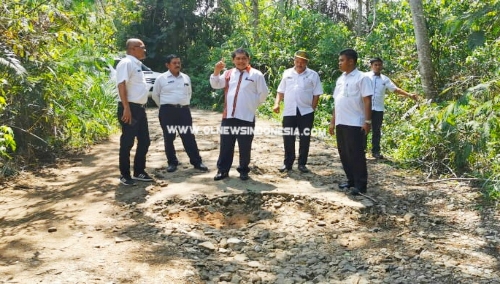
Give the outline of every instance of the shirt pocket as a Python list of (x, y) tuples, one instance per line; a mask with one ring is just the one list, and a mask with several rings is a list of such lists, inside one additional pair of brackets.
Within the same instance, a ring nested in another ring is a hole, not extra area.
[(314, 88), (314, 81), (312, 79), (308, 78), (304, 78), (303, 81), (303, 86), (302, 86), (304, 90), (304, 91), (308, 92), (312, 92)]
[(345, 89), (345, 96), (348, 97), (352, 97), (359, 96), (359, 91), (358, 87), (354, 84), (348, 85), (350, 84), (346, 84)]
[(132, 82), (136, 83), (140, 83), (145, 82), (145, 78), (141, 70), (134, 70), (130, 79)]
[(189, 82), (185, 81), (183, 82), (183, 86), (185, 94), (190, 95), (191, 93), (191, 86)]
[(250, 77), (246, 77), (244, 76), (241, 82), (239, 93), (243, 92), (242, 91), (246, 93), (247, 92), (253, 93), (256, 89), (256, 84), (254, 79)]

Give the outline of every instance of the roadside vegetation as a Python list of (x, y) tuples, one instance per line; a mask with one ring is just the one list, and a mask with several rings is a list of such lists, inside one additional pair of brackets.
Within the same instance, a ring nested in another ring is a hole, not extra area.
[[(326, 128), (330, 118), (332, 105), (331, 94), (338, 76), (337, 53), (348, 46), (360, 53), (359, 70), (368, 71), (368, 58), (378, 56), (385, 60), (385, 71), (400, 87), (422, 95), (419, 104), (389, 94), (384, 124), (383, 152), (402, 167), (417, 168), (427, 173), (430, 178), (452, 178), (469, 179), (482, 188), (489, 199), (498, 199), (500, 195), (500, 22), (500, 0), (478, 1), (374, 1), (351, 1), (313, 0), (302, 1), (236, 0), (96, 0), (92, 1), (14, 0), (0, 4), (0, 138), (0, 176), (9, 176), (22, 169), (51, 163), (62, 153), (81, 150), (108, 137), (118, 129), (115, 114), (115, 91), (106, 67), (118, 55), (123, 54), (124, 41), (131, 36), (141, 38), (147, 46), (148, 56), (144, 63), (155, 71), (164, 72), (163, 58), (173, 52), (181, 56), (185, 72), (192, 77), (194, 96), (191, 103), (198, 108), (220, 110), (223, 103), (222, 94), (211, 89), (207, 79), (220, 57), (230, 63), (230, 52), (238, 47), (246, 47), (252, 54), (251, 64), (265, 73), (272, 95), (259, 110), (262, 115), (279, 119), (271, 111), (275, 92), (283, 71), (292, 65), (292, 54), (299, 49), (307, 50), (313, 57), (308, 67), (320, 72), (325, 91), (316, 116), (316, 128)], [(412, 10), (414, 4), (422, 4), (431, 56), (432, 68), (423, 71), (414, 25)], [(427, 92), (429, 85), (421, 79), (427, 70), (432, 76), (432, 86), (437, 92)]]

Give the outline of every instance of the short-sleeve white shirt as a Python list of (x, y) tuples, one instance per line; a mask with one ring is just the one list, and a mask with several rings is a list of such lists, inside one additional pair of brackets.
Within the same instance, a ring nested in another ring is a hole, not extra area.
[(295, 116), (298, 108), (302, 116), (313, 112), (314, 110), (312, 106), (313, 97), (323, 94), (323, 90), (319, 75), (316, 71), (307, 68), (300, 74), (296, 72), (295, 68), (290, 68), (284, 71), (281, 81), (276, 92), (284, 94), (284, 107), (283, 116)]
[(169, 70), (159, 76), (155, 81), (152, 94), (152, 98), (156, 103), (159, 106), (163, 104), (170, 104), (189, 105), (192, 94), (192, 90), (191, 81), (189, 76), (181, 72), (180, 72), (178, 77), (174, 76)]
[(365, 119), (364, 106), (363, 97), (373, 96), (373, 87), (370, 78), (357, 69), (355, 69), (347, 75), (345, 72), (337, 79), (333, 95), (334, 99), (335, 117), (335, 125), (342, 125), (362, 127), (364, 123)]
[(385, 109), (384, 102), (386, 90), (393, 92), (398, 88), (386, 75), (380, 74), (380, 76), (375, 75), (374, 71), (370, 71), (365, 73), (372, 81), (374, 90), (374, 94), (372, 98), (372, 110), (379, 111), (384, 111)]
[[(143, 73), (141, 68), (142, 64), (138, 59), (128, 54), (125, 58), (121, 59), (116, 68), (116, 83), (117, 85), (125, 81), (126, 84), (127, 96), (128, 101), (132, 103), (142, 104), (146, 104), (148, 99), (148, 93), (146, 81)], [(118, 96), (118, 100), (121, 101), (120, 96)]]

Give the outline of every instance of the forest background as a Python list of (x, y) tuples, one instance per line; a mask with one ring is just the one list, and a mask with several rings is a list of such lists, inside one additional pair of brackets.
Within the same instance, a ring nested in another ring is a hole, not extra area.
[(488, 200), (497, 200), (500, 196), (500, 54), (500, 0), (413, 0), (409, 1), (383, 0), (121, 0), (69, 1), (53, 0), (12, 0), (0, 2), (0, 179), (22, 170), (53, 163), (56, 158), (71, 151), (78, 151), (106, 139), (118, 129), (116, 115), (115, 86), (109, 79), (109, 68), (115, 57), (123, 56), (126, 38), (135, 37), (144, 40), (148, 52), (144, 63), (155, 71), (164, 72), (164, 57), (173, 52), (182, 58), (184, 72), (191, 76), (193, 87), (192, 105), (198, 108), (220, 110), (223, 103), (222, 93), (211, 90), (208, 79), (215, 63), (223, 57), (230, 63), (230, 52), (242, 46), (251, 52), (251, 64), (265, 74), (271, 93), (265, 104), (259, 108), (260, 115), (280, 119), (271, 110), (282, 72), (292, 66), (292, 54), (299, 49), (308, 51), (312, 56), (309, 67), (319, 72), (324, 89), (316, 115), (315, 128), (326, 128), (330, 120), (333, 100), (331, 95), (338, 75), (338, 52), (345, 48), (353, 48), (359, 52), (359, 70), (368, 71), (368, 59), (377, 56), (384, 59), (385, 73), (400, 87), (423, 97), (418, 103), (391, 94), (386, 99), (386, 114), (384, 122), (383, 150), (397, 166), (417, 168), (427, 173), (428, 177), (469, 179), (482, 188)]

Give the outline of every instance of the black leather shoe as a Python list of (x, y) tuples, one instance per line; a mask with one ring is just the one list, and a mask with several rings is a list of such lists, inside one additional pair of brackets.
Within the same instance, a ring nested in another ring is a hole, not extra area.
[(344, 182), (338, 185), (339, 187), (339, 189), (349, 189), (349, 188), (354, 186), (348, 182)]
[(229, 177), (228, 172), (221, 172), (219, 170), (214, 178), (215, 181), (221, 180), (228, 177), (228, 175)]
[(373, 153), (372, 156), (377, 159), (384, 159), (384, 156), (382, 154), (378, 153)]
[(175, 172), (177, 169), (177, 165), (176, 165), (170, 164), (172, 165), (168, 165), (167, 170), (167, 172)]
[(208, 168), (202, 163), (201, 163), (196, 166), (194, 166), (194, 168), (199, 170), (202, 171), (207, 172), (208, 170)]
[(298, 165), (299, 172), (300, 171), (303, 173), (308, 173), (309, 171), (309, 169), (304, 165)]
[(291, 170), (291, 167), (287, 167), (286, 165), (282, 165), (279, 169), (279, 172), (283, 173), (283, 172)]
[(247, 173), (240, 173), (240, 179), (244, 181), (249, 179), (249, 174)]
[(366, 189), (359, 189), (354, 187), (354, 188), (351, 189), (350, 194), (353, 195), (360, 195), (360, 193), (364, 193), (362, 194), (366, 193)]

